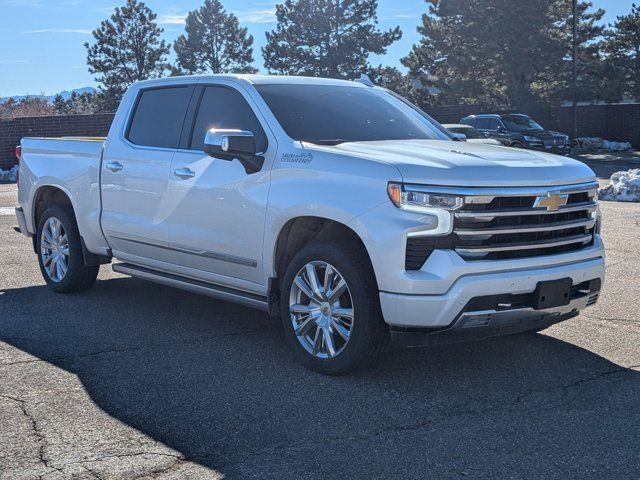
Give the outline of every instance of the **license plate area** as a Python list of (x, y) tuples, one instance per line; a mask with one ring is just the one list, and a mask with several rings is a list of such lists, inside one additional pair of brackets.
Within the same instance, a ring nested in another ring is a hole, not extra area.
[(571, 291), (573, 283), (571, 278), (564, 278), (564, 279), (542, 282), (538, 282), (534, 295), (535, 301), (534, 308), (538, 310), (551, 308), (568, 305), (571, 300)]

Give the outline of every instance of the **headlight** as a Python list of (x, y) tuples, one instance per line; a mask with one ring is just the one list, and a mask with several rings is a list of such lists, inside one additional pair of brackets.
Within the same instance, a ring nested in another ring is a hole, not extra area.
[(542, 143), (542, 141), (540, 138), (531, 136), (525, 136), (527, 135), (523, 136), (524, 140), (531, 143)]
[(415, 231), (407, 233), (410, 236), (414, 236), (448, 234), (452, 229), (452, 223), (453, 211), (459, 208), (463, 205), (463, 197), (454, 195), (434, 192), (429, 192), (409, 186), (391, 182), (388, 185), (388, 194), (391, 200), (398, 208), (410, 212), (418, 213), (423, 215), (423, 224), (416, 228)]
[(455, 210), (461, 207), (463, 203), (463, 198), (455, 195), (438, 193), (431, 193), (420, 190), (413, 190), (409, 187), (396, 183), (388, 183), (388, 192), (389, 196), (395, 205), (404, 210), (420, 213), (431, 213), (433, 209)]

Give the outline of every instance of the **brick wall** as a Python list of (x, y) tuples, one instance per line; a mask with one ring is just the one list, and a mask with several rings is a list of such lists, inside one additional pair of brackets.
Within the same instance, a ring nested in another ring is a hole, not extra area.
[[(94, 114), (92, 115), (79, 115), (34, 117), (10, 119), (0, 119), (0, 168), (7, 169), (16, 163), (14, 152), (22, 137), (31, 136), (57, 137), (62, 136), (106, 136), (115, 114)], [(615, 105), (578, 106), (578, 136), (598, 136), (610, 140), (631, 142), (636, 148), (640, 148), (640, 104), (615, 104)], [(547, 128), (554, 129), (572, 135), (573, 125), (572, 109), (568, 107), (560, 107), (548, 111), (531, 112), (531, 116)], [(456, 105), (458, 106), (425, 107), (425, 111), (442, 123), (456, 123), (464, 116), (483, 112), (480, 107), (473, 105)]]
[(76, 115), (58, 116), (30, 117), (10, 119), (0, 119), (0, 168), (7, 169), (14, 165), (17, 161), (15, 157), (15, 146), (19, 144), (21, 138), (31, 136), (59, 137), (64, 136), (106, 136), (113, 119), (114, 114), (95, 114), (91, 115)]
[[(597, 136), (609, 140), (631, 142), (635, 148), (640, 148), (640, 104), (613, 104), (611, 105), (599, 105), (579, 106), (577, 112), (578, 136)], [(573, 115), (571, 107), (558, 107), (547, 111), (529, 112), (521, 112), (530, 114), (535, 120), (546, 128), (563, 132), (573, 136)], [(441, 123), (458, 123), (462, 117), (483, 112), (481, 108), (475, 105), (464, 106), (456, 105), (457, 106), (424, 107), (424, 110)]]

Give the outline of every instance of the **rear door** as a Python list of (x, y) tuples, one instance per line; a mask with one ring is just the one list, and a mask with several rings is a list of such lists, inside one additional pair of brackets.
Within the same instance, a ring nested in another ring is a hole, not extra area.
[(178, 147), (184, 121), (194, 88), (190, 85), (173, 85), (164, 87), (144, 89), (139, 91), (124, 130), (108, 139), (102, 165), (102, 222), (103, 230), (114, 253), (118, 258), (146, 264), (149, 259), (166, 260), (171, 210), (172, 206), (169, 197), (169, 181), (172, 159)]
[[(276, 152), (276, 142), (248, 93), (235, 84), (222, 82), (214, 84), (199, 85), (194, 95), (192, 123), (186, 125), (182, 148), (174, 156), (171, 168), (170, 185), (173, 208), (170, 218), (169, 244), (176, 264), (181, 268), (180, 273), (210, 281), (219, 282), (250, 290), (261, 291), (264, 280), (262, 265), (262, 249), (271, 164)], [(261, 171), (248, 175), (238, 160), (228, 161), (210, 157), (203, 152), (205, 133), (212, 128), (249, 130), (255, 134), (257, 151), (264, 155), (265, 161)]]

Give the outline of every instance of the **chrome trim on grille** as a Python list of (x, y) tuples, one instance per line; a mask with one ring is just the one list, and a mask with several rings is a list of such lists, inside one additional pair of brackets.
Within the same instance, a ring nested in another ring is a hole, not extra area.
[(579, 243), (585, 244), (590, 242), (593, 238), (592, 234), (570, 237), (564, 240), (549, 242), (527, 243), (526, 244), (518, 243), (504, 244), (500, 246), (492, 247), (464, 248), (455, 248), (455, 251), (461, 254), (471, 256), (475, 254), (519, 250), (524, 250), (544, 248), (549, 248)]
[(580, 222), (571, 221), (532, 227), (517, 227), (501, 228), (491, 229), (493, 228), (472, 230), (462, 229), (455, 229), (453, 232), (460, 236), (490, 236), (500, 234), (519, 233), (542, 232), (584, 227), (589, 229), (595, 226), (596, 221), (593, 219)]
[(555, 211), (551, 211), (544, 209), (530, 209), (498, 210), (494, 210), (486, 212), (480, 211), (476, 212), (470, 211), (456, 212), (455, 216), (459, 218), (479, 218), (488, 219), (496, 217), (512, 216), (543, 215), (549, 215), (561, 213), (569, 213), (584, 210), (588, 210), (590, 213), (597, 208), (597, 204), (594, 202), (582, 202), (584, 203), (574, 204), (570, 207), (562, 207)]

